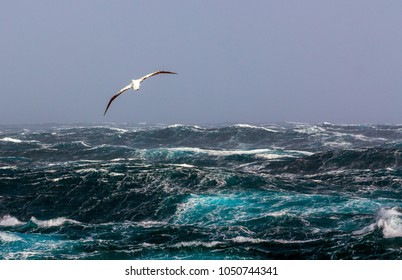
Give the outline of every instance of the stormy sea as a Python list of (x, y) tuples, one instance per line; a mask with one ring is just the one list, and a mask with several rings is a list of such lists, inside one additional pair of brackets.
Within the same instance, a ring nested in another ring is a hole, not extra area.
[(402, 259), (402, 125), (354, 125), (287, 123), (272, 124), (172, 125), (123, 124), (32, 125), (0, 126), (0, 259), (142, 259), (160, 259), (167, 260), (184, 259), (277, 260), (300, 259)]

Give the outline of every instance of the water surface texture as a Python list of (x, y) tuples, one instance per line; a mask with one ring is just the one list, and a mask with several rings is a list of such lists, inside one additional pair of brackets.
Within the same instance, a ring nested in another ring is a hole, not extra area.
[(0, 259), (402, 259), (402, 125), (350, 125), (285, 123), (281, 124), (257, 125), (186, 126), (182, 125), (69, 125), (0, 126)]

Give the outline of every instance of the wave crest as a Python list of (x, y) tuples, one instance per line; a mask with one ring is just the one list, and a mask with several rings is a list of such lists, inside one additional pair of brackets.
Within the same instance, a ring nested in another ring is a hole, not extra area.
[(372, 232), (376, 229), (381, 229), (383, 234), (383, 238), (391, 238), (402, 237), (402, 212), (400, 208), (396, 207), (390, 208), (381, 208), (378, 212), (376, 218), (376, 222), (371, 224), (368, 226), (360, 230), (354, 232), (354, 234), (363, 235), (368, 234)]

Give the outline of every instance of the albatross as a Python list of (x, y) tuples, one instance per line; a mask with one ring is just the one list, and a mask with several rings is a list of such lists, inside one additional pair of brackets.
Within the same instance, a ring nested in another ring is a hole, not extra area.
[(148, 78), (159, 74), (176, 74), (178, 73), (167, 71), (155, 71), (155, 72), (148, 74), (138, 79), (132, 80), (131, 80), (130, 84), (120, 90), (119, 92), (112, 96), (108, 103), (106, 108), (104, 114), (105, 115), (112, 102), (120, 95), (126, 91), (130, 89), (132, 89), (138, 91), (140, 87), (141, 82), (142, 82)]

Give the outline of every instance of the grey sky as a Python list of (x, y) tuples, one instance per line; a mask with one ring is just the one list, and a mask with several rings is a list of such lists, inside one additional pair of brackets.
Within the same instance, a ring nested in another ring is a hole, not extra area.
[[(0, 124), (59, 122), (65, 123), (80, 122), (215, 123), (229, 122), (246, 123), (269, 123), (282, 121), (352, 123), (402, 123), (402, 1), (359, 0), (315, 1), (232, 1), (209, 0), (195, 1), (127, 1), (25, 1), (3, 0), (0, 12), (0, 75), (1, 79)], [(143, 83), (139, 92), (130, 91), (115, 100), (105, 117), (103, 112), (110, 97), (133, 79), (158, 69), (174, 71), (180, 74), (153, 77)]]

